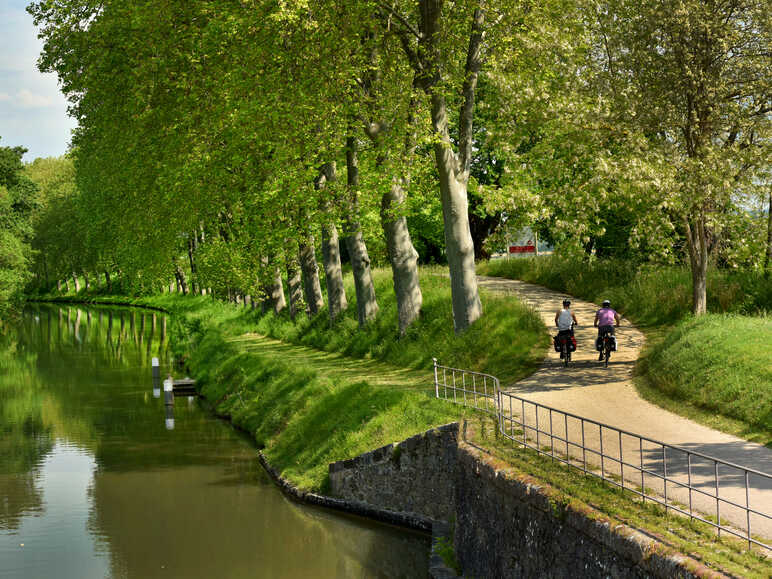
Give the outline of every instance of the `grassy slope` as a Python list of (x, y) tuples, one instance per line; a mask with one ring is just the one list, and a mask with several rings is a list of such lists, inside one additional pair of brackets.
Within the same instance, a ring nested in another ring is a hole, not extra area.
[(277, 316), (269, 315), (256, 317), (256, 331), (286, 341), (342, 353), (350, 357), (380, 359), (400, 366), (428, 369), (433, 356), (442, 364), (486, 372), (514, 381), (535, 371), (550, 340), (539, 318), (515, 300), (483, 295), (484, 316), (461, 336), (453, 336), (449, 283), (447, 277), (427, 273), (420, 276), (424, 299), (420, 321), (410, 327), (404, 337), (398, 338), (396, 324), (397, 316), (390, 271), (378, 270), (374, 276), (380, 311), (377, 319), (362, 330), (358, 329), (351, 276), (346, 278), (350, 306), (332, 332), (325, 314), (310, 319), (302, 317), (294, 325), (285, 315)]
[(769, 444), (772, 433), (772, 320), (768, 317), (753, 317), (713, 314), (696, 318), (689, 318), (678, 324), (651, 348), (641, 365), (641, 372), (660, 393), (679, 403), (685, 403), (708, 412), (722, 415), (737, 422), (742, 434), (763, 444)]
[[(772, 447), (772, 419), (768, 410), (772, 397), (770, 354), (772, 350), (772, 321), (760, 311), (772, 306), (772, 283), (758, 275), (711, 273), (708, 290), (710, 314), (698, 320), (690, 315), (691, 283), (688, 271), (678, 268), (637, 268), (628, 262), (615, 261), (587, 263), (566, 261), (555, 258), (541, 258), (534, 260), (501, 260), (482, 265), (480, 273), (526, 280), (569, 293), (597, 303), (603, 299), (610, 299), (616, 308), (645, 330), (649, 339), (639, 364), (637, 385), (642, 396), (662, 406), (719, 429)], [(753, 312), (757, 316), (723, 315), (726, 311)]]

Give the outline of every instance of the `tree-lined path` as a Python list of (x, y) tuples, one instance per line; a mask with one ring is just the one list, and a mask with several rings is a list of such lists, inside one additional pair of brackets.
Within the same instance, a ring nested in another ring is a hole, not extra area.
[[(555, 313), (561, 306), (562, 300), (568, 296), (580, 325), (575, 331), (578, 347), (570, 367), (564, 368), (558, 354), (551, 349), (539, 370), (529, 377), (516, 383), (502, 385), (506, 390), (526, 399), (603, 423), (630, 432), (766, 473), (772, 473), (772, 449), (708, 428), (649, 403), (639, 396), (632, 382), (633, 369), (644, 342), (644, 335), (624, 318), (617, 332), (619, 351), (613, 354), (608, 368), (604, 368), (593, 345), (598, 332), (592, 323), (598, 306), (537, 285), (502, 278), (480, 277), (480, 286), (492, 292), (514, 294), (537, 310), (552, 333)], [(749, 476), (751, 508), (772, 514), (772, 480)], [(746, 500), (743, 476), (721, 476), (720, 497), (744, 506)], [(692, 461), (692, 483), (710, 492), (714, 491), (713, 466)], [(670, 456), (667, 462), (668, 476), (686, 476), (685, 457)], [(739, 509), (729, 509), (722, 506), (721, 516), (744, 530), (746, 524), (744, 512)], [(772, 522), (755, 516), (751, 522), (753, 533), (772, 539)], [(634, 463), (639, 460), (639, 447), (632, 440), (623, 442), (624, 461)], [(694, 506), (708, 513), (715, 513), (715, 501), (694, 495)], [(618, 453), (618, 437), (603, 435), (604, 450), (610, 454)], [(569, 425), (569, 440), (581, 442), (581, 432)], [(556, 437), (564, 437), (563, 421), (556, 421), (554, 433)], [(688, 505), (688, 495), (674, 495), (682, 502)], [(654, 481), (646, 478), (646, 486), (655, 487)], [(669, 484), (668, 493), (674, 493)]]

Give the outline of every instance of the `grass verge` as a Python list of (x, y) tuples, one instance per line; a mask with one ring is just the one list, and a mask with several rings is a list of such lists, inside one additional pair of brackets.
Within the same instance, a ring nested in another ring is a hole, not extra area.
[(490, 373), (508, 381), (516, 381), (536, 370), (549, 343), (549, 338), (539, 317), (516, 300), (483, 294), (483, 316), (461, 335), (453, 335), (449, 278), (423, 271), (420, 279), (423, 295), (423, 305), (420, 319), (408, 328), (405, 336), (398, 336), (396, 303), (394, 299), (390, 270), (375, 270), (374, 279), (380, 309), (378, 317), (361, 330), (358, 326), (352, 277), (346, 276), (349, 308), (332, 327), (325, 312), (310, 319), (300, 315), (293, 323), (286, 314), (254, 314), (255, 331), (284, 341), (308, 346), (357, 358), (384, 360), (399, 367), (430, 368), (434, 356), (443, 364)]

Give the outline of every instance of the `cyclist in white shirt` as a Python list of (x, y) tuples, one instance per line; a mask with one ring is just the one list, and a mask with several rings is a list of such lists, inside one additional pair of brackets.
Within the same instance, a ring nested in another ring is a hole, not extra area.
[(559, 332), (567, 331), (571, 331), (574, 324), (578, 326), (578, 322), (574, 314), (570, 309), (571, 302), (567, 299), (563, 301), (563, 309), (556, 312), (555, 319), (555, 323), (558, 328)]

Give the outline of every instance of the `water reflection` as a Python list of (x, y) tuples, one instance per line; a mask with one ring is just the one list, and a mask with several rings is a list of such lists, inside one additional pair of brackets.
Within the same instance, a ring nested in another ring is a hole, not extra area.
[(174, 406), (166, 405), (151, 371), (151, 359), (158, 358), (160, 376), (171, 370), (166, 348), (169, 321), (163, 315), (136, 310), (38, 307), (29, 311), (15, 335), (0, 343), (0, 498), (0, 571), (0, 576), (113, 577), (244, 577), (248, 576), (293, 577), (426, 576), (428, 540), (424, 537), (292, 503), (283, 497), (265, 476), (255, 458), (254, 448), (225, 424), (208, 416), (192, 398), (177, 398)]

